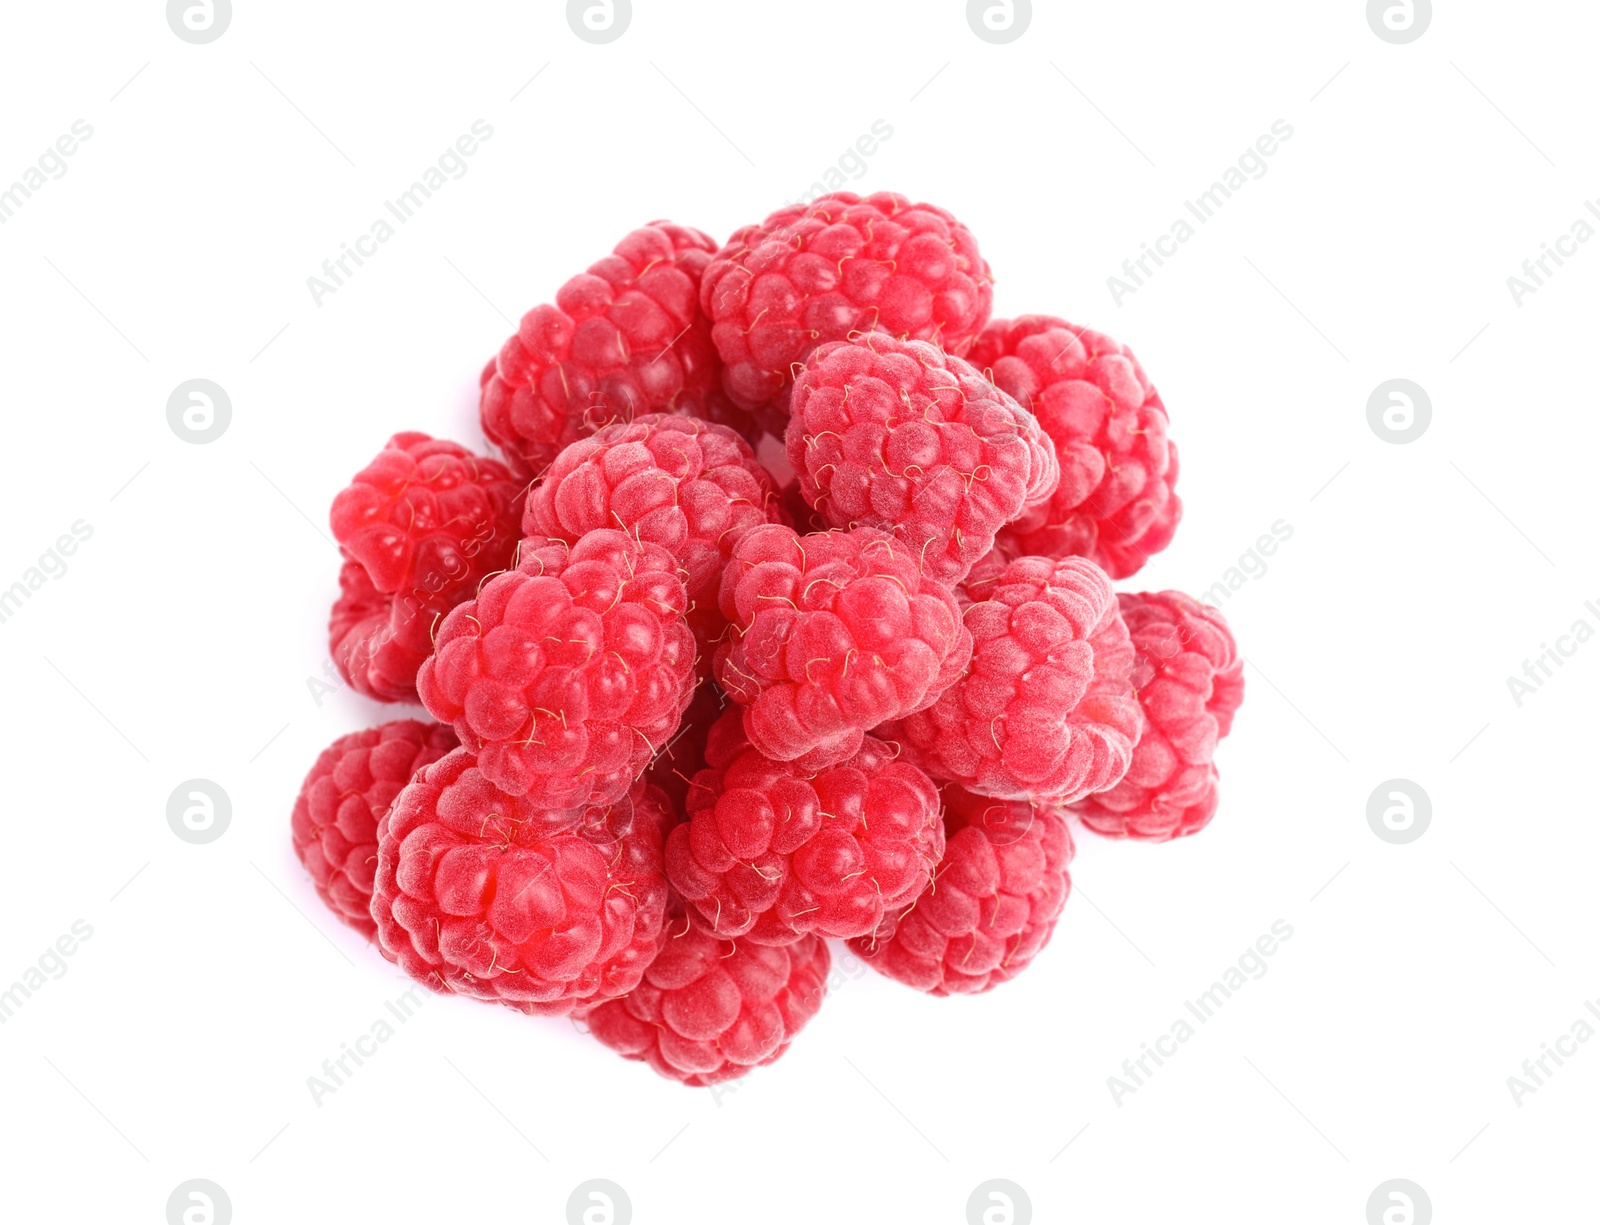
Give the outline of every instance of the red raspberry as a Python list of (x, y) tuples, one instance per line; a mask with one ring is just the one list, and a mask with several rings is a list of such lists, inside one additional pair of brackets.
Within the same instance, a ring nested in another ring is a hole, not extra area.
[(637, 988), (622, 998), (599, 1004), (586, 1014), (589, 1031), (604, 1044), (630, 1059), (647, 1061), (658, 1074), (691, 1086), (703, 1086), (732, 1079), (775, 1061), (821, 1007), (831, 964), (826, 942), (811, 935), (783, 948), (720, 940), (686, 924), (669, 937)]
[(1144, 714), (1144, 728), (1125, 778), (1110, 789), (1086, 798), (1076, 810), (1087, 827), (1102, 835), (1162, 841), (1195, 833), (1209, 822), (1217, 807), (1217, 772), (1212, 760), (1218, 740), (1227, 734), (1243, 697), (1243, 663), (1222, 613), (1181, 593), (1168, 591), (1159, 593), (1121, 594), (1118, 601), (1136, 653), (1132, 679)]
[(546, 810), (615, 803), (625, 795), (657, 749), (673, 735), (694, 691), (694, 640), (684, 620), (686, 597), (678, 566), (667, 550), (615, 530), (590, 531), (575, 545), (529, 537), (523, 541), (519, 568), (486, 582), (476, 598), (453, 609), (438, 629), (435, 652), (417, 674), (421, 701), (436, 718), (453, 724), (464, 745), (476, 753), (484, 777), (514, 795), (531, 795)]
[(622, 995), (633, 989), (660, 944), (668, 891), (661, 869), (661, 835), (666, 799), (643, 783), (615, 806), (557, 813), (498, 789), (475, 765), (471, 751), (460, 748), (424, 770), (399, 796), (379, 827), (378, 864), (371, 907), (383, 953), (409, 975), (434, 991), (467, 995), (539, 1015), (564, 1015), (583, 1002)]
[(851, 948), (881, 974), (936, 996), (984, 992), (1022, 972), (1049, 941), (1071, 889), (1068, 867), (1075, 853), (1070, 831), (1058, 809), (976, 796), (954, 785), (945, 788), (947, 847), (931, 886), (908, 910), (889, 919), (876, 935), (852, 941)]
[(856, 340), (827, 343), (815, 349), (795, 383), (785, 445), (805, 498), (834, 527), (866, 526), (893, 532), (920, 559), (925, 572), (955, 583), (993, 546), (996, 530), (1051, 497), (1059, 477), (1054, 449), (1032, 416), (960, 358), (947, 356), (934, 345), (870, 333)]
[(1045, 800), (1068, 803), (1113, 785), (1125, 774), (1142, 722), (1130, 679), (1134, 655), (1108, 578), (1093, 562), (1076, 557), (1059, 560), (1031, 557), (1014, 560), (995, 576), (965, 587), (972, 600), (963, 617), (975, 643), (971, 666), (930, 708), (875, 733), (902, 742), (907, 758), (938, 780), (957, 782), (979, 794), (1001, 798)]
[(616, 528), (668, 549), (685, 571), (690, 605), (689, 624), (695, 631), (709, 672), (710, 653), (727, 627), (718, 607), (718, 586), (729, 555), (746, 530), (782, 516), (770, 478), (747, 443), (731, 429), (693, 418), (652, 414), (607, 427), (563, 450), (528, 497), (523, 523), (524, 533), (575, 542), (590, 530)]
[(884, 191), (864, 198), (840, 191), (774, 212), (763, 222), (737, 230), (707, 267), (701, 286), (701, 305), (712, 322), (712, 337), (723, 362), (722, 383), (733, 403), (752, 412), (773, 435), (783, 437), (793, 366), (803, 362), (817, 345), (874, 329), (898, 338), (932, 340), (950, 353), (965, 354), (990, 315), (993, 279), (970, 231), (945, 210)]
[(968, 359), (1035, 415), (1056, 446), (1062, 478), (1053, 496), (998, 534), (998, 545), (1006, 555), (1089, 556), (1117, 580), (1131, 575), (1171, 541), (1181, 516), (1181, 501), (1173, 490), (1178, 474), (1177, 450), (1167, 438), (1168, 419), (1164, 404), (1131, 352), (1113, 339), (1053, 317), (1036, 315), (991, 322), (971, 351)]
[(698, 310), (701, 277), (717, 245), (700, 231), (659, 220), (626, 235), (610, 255), (561, 286), (554, 305), (540, 305), (529, 311), (481, 376), (480, 418), (485, 435), (503, 451), (512, 467), (524, 476), (539, 474), (568, 444), (610, 423), (657, 411), (679, 411), (719, 421), (748, 432), (752, 424), (721, 393), (709, 321)]
[(357, 692), (385, 701), (416, 701), (416, 669), (433, 648), (429, 637), (437, 618), (471, 595), (486, 576), (510, 566), (518, 538), (522, 485), (497, 461), (477, 456), (462, 446), (417, 431), (392, 436), (382, 452), (334, 498), (330, 515), (333, 533), (347, 559), (340, 576), (342, 593), (330, 620), (331, 649), (338, 670)]
[(432, 650), (431, 634), (436, 614), (427, 613), (409, 601), (398, 601), (376, 589), (362, 564), (347, 558), (340, 567), (340, 593), (331, 610), (329, 621), (330, 653), (340, 675), (359, 692), (382, 701), (416, 701), (415, 679), (419, 665)]
[(749, 531), (736, 547), (723, 578), (720, 604), (731, 626), (729, 639), (718, 651), (713, 671), (731, 698), (747, 708), (744, 727), (752, 743), (770, 758), (821, 768), (854, 755), (867, 728), (925, 707), (963, 671), (972, 647), (951, 590), (921, 571), (915, 553), (887, 533), (866, 528), (801, 536), (783, 525), (766, 525)]
[(377, 823), (415, 773), (458, 746), (454, 732), (441, 725), (403, 718), (342, 736), (322, 751), (304, 781), (292, 811), (291, 830), (294, 850), (311, 877), (318, 895), (338, 917), (370, 939), (376, 934), (369, 909), (377, 860)]
[(726, 938), (745, 936), (760, 944), (788, 944), (808, 933), (844, 939), (873, 932), (887, 914), (910, 903), (923, 891), (944, 847), (937, 789), (922, 771), (896, 759), (891, 747), (869, 736), (850, 760), (817, 773), (766, 758), (741, 735), (738, 712), (728, 712), (707, 751), (707, 768), (697, 775), (687, 797), (688, 821), (672, 831), (665, 850), (669, 881), (712, 934)]

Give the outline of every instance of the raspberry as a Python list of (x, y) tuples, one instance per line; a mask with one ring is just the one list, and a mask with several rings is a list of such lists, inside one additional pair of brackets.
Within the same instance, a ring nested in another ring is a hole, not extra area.
[(480, 418), (485, 435), (501, 449), (513, 469), (526, 477), (541, 472), (565, 446), (607, 424), (658, 411), (682, 411), (751, 431), (749, 419), (731, 405), (718, 387), (718, 368), (708, 321), (698, 308), (701, 277), (717, 245), (699, 231), (660, 220), (629, 233), (608, 256), (562, 286), (553, 305), (540, 305), (529, 311), (481, 376)]
[(377, 859), (377, 823), (416, 772), (457, 747), (456, 737), (448, 727), (403, 718), (340, 737), (322, 751), (305, 778), (292, 810), (291, 829), (294, 851), (311, 876), (317, 894), (338, 917), (370, 939), (376, 934), (369, 910)]
[(1056, 446), (1062, 478), (1049, 502), (1025, 511), (1019, 520), (1000, 532), (997, 541), (1005, 555), (1089, 556), (1115, 579), (1127, 578), (1171, 541), (1181, 516), (1181, 502), (1174, 491), (1178, 470), (1177, 450), (1167, 438), (1168, 419), (1164, 404), (1131, 352), (1111, 338), (1049, 316), (1036, 315), (990, 322), (968, 358), (978, 369), (990, 371), (995, 384), (1033, 412)]
[(687, 798), (688, 821), (671, 831), (665, 852), (669, 881), (711, 933), (724, 938), (744, 936), (760, 944), (788, 944), (807, 934), (844, 938), (872, 933), (887, 913), (910, 903), (923, 891), (944, 847), (937, 789), (920, 769), (897, 760), (891, 747), (869, 736), (849, 761), (817, 773), (766, 758), (741, 735), (738, 712), (730, 711), (721, 721), (707, 752), (707, 768), (696, 776)]
[(528, 496), (523, 522), (524, 533), (575, 542), (586, 533), (600, 528), (617, 528), (669, 550), (687, 574), (690, 626), (695, 630), (708, 669), (712, 646), (727, 628), (718, 606), (718, 585), (729, 555), (746, 530), (782, 516), (771, 481), (746, 442), (729, 428), (692, 418), (651, 414), (605, 428), (563, 450)]
[(347, 559), (340, 575), (341, 592), (330, 621), (331, 651), (340, 673), (359, 693), (385, 701), (416, 701), (416, 671), (433, 647), (429, 638), (436, 619), (473, 593), (483, 578), (510, 565), (516, 545), (522, 487), (499, 462), (476, 455), (457, 444), (417, 431), (393, 435), (381, 453), (336, 496), (329, 515), (333, 533)]
[(436, 650), (418, 672), (418, 691), (433, 717), (452, 724), (487, 779), (516, 797), (531, 793), (545, 810), (621, 801), (657, 749), (673, 735), (694, 688), (694, 640), (683, 616), (687, 597), (675, 560), (665, 549), (615, 530), (596, 530), (569, 547), (563, 541), (524, 539), (518, 568), (486, 582), (476, 598), (453, 609), (438, 629)]
[(864, 198), (841, 191), (777, 211), (763, 222), (737, 230), (707, 267), (700, 289), (703, 311), (713, 321), (711, 334), (724, 365), (721, 382), (733, 403), (750, 412), (775, 436), (783, 437), (793, 366), (804, 361), (817, 345), (874, 329), (898, 338), (932, 340), (951, 353), (964, 355), (990, 316), (993, 278), (970, 231), (945, 210), (885, 191)]
[(399, 602), (377, 590), (360, 562), (346, 559), (341, 566), (339, 578), (341, 592), (332, 608), (329, 620), (330, 653), (339, 675), (358, 692), (382, 701), (415, 701), (417, 668), (432, 650), (431, 633), (435, 617), (408, 601)]
[(599, 1004), (585, 1014), (589, 1031), (602, 1043), (630, 1059), (647, 1061), (658, 1074), (691, 1086), (703, 1086), (739, 1077), (754, 1067), (772, 1064), (819, 1009), (826, 991), (831, 959), (825, 941), (809, 935), (786, 947), (768, 947), (718, 939), (686, 924), (682, 931), (674, 930), (636, 988), (624, 997)]
[(747, 707), (744, 725), (752, 743), (770, 758), (821, 768), (854, 755), (867, 728), (923, 708), (960, 674), (970, 656), (971, 642), (949, 588), (921, 572), (916, 554), (889, 534), (870, 529), (800, 535), (782, 524), (753, 528), (738, 543), (723, 577), (720, 605), (731, 626), (729, 640), (718, 650), (713, 671), (732, 699)]
[(1058, 560), (1031, 557), (1014, 560), (997, 573), (965, 588), (972, 600), (963, 617), (975, 643), (970, 669), (930, 707), (874, 734), (902, 742), (907, 758), (937, 780), (957, 782), (982, 796), (1071, 802), (1114, 784), (1125, 774), (1142, 721), (1130, 680), (1134, 654), (1107, 576), (1093, 562), (1077, 557)]
[(1049, 500), (1060, 478), (1053, 446), (1032, 416), (959, 357), (948, 357), (934, 345), (871, 333), (856, 340), (823, 344), (812, 353), (794, 386), (786, 438), (787, 455), (799, 478), (802, 494), (833, 527), (867, 526), (893, 532), (920, 560), (925, 571), (955, 583), (993, 546), (996, 531), (1025, 510)]
[(1087, 798), (1075, 809), (1087, 827), (1102, 835), (1162, 841), (1193, 834), (1209, 823), (1217, 807), (1217, 771), (1212, 761), (1218, 739), (1226, 736), (1243, 697), (1243, 663), (1222, 613), (1181, 593), (1168, 591), (1159, 593), (1121, 594), (1118, 601), (1136, 653), (1132, 679), (1144, 714), (1144, 728), (1125, 778), (1110, 789)]
[(1071, 889), (1068, 867), (1074, 855), (1073, 839), (1059, 810), (1021, 802), (984, 799), (953, 785), (945, 788), (947, 847), (931, 886), (909, 909), (891, 919), (873, 936), (851, 941), (851, 948), (876, 970), (890, 978), (937, 996), (984, 992), (1022, 972), (1049, 941)]
[(471, 751), (460, 748), (425, 769), (399, 796), (379, 826), (377, 870), (372, 905), (382, 952), (413, 978), (438, 992), (468, 995), (538, 1015), (564, 1015), (582, 1002), (619, 996), (633, 989), (659, 946), (668, 896), (660, 858), (665, 798), (641, 783), (620, 804), (554, 814), (494, 786), (475, 765)]

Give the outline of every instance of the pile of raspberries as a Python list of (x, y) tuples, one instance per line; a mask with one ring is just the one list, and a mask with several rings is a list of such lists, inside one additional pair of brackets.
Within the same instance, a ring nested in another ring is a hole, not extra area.
[(992, 276), (970, 230), (943, 209), (893, 194), (834, 193), (740, 229), (725, 243), (666, 221), (646, 225), (528, 314), (481, 374), (481, 424), (498, 458), (417, 432), (397, 433), (331, 504), (343, 565), (329, 632), (338, 672), (360, 694), (427, 710), (337, 739), (313, 765), (292, 811), (293, 846), (327, 905), (419, 983), (538, 1015), (567, 1015), (612, 1049), (690, 1086), (720, 1082), (777, 1059), (823, 1002), (835, 938), (885, 976), (932, 995), (983, 992), (1020, 974), (1047, 944), (1070, 893), (1071, 817), (1101, 836), (1162, 841), (1198, 832), (1217, 810), (1216, 748), (1242, 699), (1242, 662), (1222, 615), (1182, 593), (1114, 591), (1172, 539), (1181, 515), (1166, 407), (1132, 353), (1109, 337), (1046, 315), (991, 319)]

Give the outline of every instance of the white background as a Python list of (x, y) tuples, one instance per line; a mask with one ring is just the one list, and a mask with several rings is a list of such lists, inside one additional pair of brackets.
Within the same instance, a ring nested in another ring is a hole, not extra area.
[[(972, 1188), (998, 1176), (1025, 1187), (1037, 1221), (1363, 1222), (1372, 1188), (1397, 1176), (1425, 1187), (1439, 1223), (1590, 1220), (1600, 1042), (1592, 1042), (1517, 1106), (1505, 1082), (1596, 999), (1594, 688), (1600, 643), (1588, 643), (1519, 709), (1505, 680), (1600, 600), (1594, 533), (1596, 241), (1516, 306), (1505, 281), (1600, 197), (1591, 64), (1600, 16), (1590, 4), (1442, 3), (1424, 37), (1405, 47), (1379, 41), (1358, 3), (1039, 3), (1026, 35), (1005, 47), (979, 41), (957, 2), (638, 0), (626, 35), (605, 47), (578, 40), (558, 3), (236, 3), (230, 29), (210, 46), (180, 42), (154, 0), (136, 3), (8, 6), (0, 49), (0, 184), (18, 176), (78, 118), (95, 134), (0, 230), (0, 345), (6, 425), (0, 588), (17, 580), (79, 518), (94, 534), (0, 631), (6, 806), (0, 985), (18, 976), (79, 918), (94, 934), (0, 1029), (0, 1195), (12, 1220), (162, 1221), (169, 1191), (190, 1177), (224, 1186), (238, 1222), (561, 1221), (573, 1186), (603, 1176), (626, 1188), (637, 1221), (963, 1221)], [(1052, 946), (1021, 979), (978, 999), (926, 999), (849, 963), (825, 1008), (784, 1059), (720, 1098), (658, 1079), (558, 1022), (436, 996), (342, 1088), (315, 1106), (305, 1082), (406, 988), (390, 965), (321, 907), (289, 846), (288, 814), (302, 775), (327, 741), (396, 713), (345, 692), (314, 701), (338, 559), (324, 527), (329, 499), (396, 429), (421, 428), (477, 445), (476, 375), (519, 315), (645, 220), (665, 216), (722, 235), (798, 195), (880, 118), (894, 128), (854, 189), (893, 189), (946, 206), (973, 227), (996, 273), (996, 315), (1046, 310), (1130, 342), (1165, 396), (1182, 459), (1183, 528), (1133, 586), (1207, 589), (1280, 518), (1294, 535), (1225, 606), (1249, 661), (1246, 702), (1222, 751), (1223, 809), (1203, 835), (1169, 847), (1081, 841), (1074, 894)], [(479, 118), (494, 137), (345, 287), (315, 306), (305, 281)], [(1105, 281), (1279, 118), (1295, 135), (1144, 287), (1117, 307)], [(1295, 933), (1253, 980), (1134, 1094), (1116, 1103), (1106, 1083), (1279, 918)], [(212, 845), (186, 845), (166, 825), (168, 793), (195, 776), (217, 780), (233, 799), (232, 826)], [(211, 445), (186, 444), (166, 424), (167, 394), (189, 378), (212, 378), (232, 396), (232, 426)], [(1395, 376), (1427, 388), (1434, 420), (1419, 442), (1391, 446), (1367, 427), (1368, 393)], [(1398, 776), (1432, 796), (1433, 825), (1412, 845), (1387, 845), (1367, 825), (1368, 794)]]

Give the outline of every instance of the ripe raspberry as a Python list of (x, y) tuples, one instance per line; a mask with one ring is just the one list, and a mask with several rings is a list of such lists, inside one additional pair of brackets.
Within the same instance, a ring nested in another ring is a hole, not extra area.
[(512, 468), (525, 477), (541, 472), (566, 445), (606, 425), (656, 411), (682, 411), (749, 431), (753, 425), (721, 393), (709, 321), (698, 310), (701, 277), (717, 245), (702, 232), (659, 220), (626, 235), (610, 255), (561, 286), (554, 304), (534, 307), (481, 374), (480, 418), (485, 435), (501, 449)]
[(729, 639), (718, 651), (713, 671), (731, 698), (747, 708), (744, 725), (752, 743), (768, 757), (820, 769), (854, 755), (867, 728), (925, 707), (963, 671), (972, 647), (950, 589), (921, 571), (915, 553), (887, 533), (866, 528), (801, 536), (779, 524), (749, 530), (736, 547), (722, 580), (721, 606), (731, 625)]
[(432, 650), (431, 634), (436, 614), (428, 613), (410, 601), (398, 601), (376, 589), (362, 564), (347, 558), (341, 566), (339, 580), (341, 592), (331, 610), (329, 622), (330, 653), (339, 674), (358, 692), (382, 701), (415, 701), (415, 678), (419, 666)]
[(311, 876), (317, 894), (337, 916), (370, 939), (376, 933), (369, 911), (377, 859), (377, 823), (415, 773), (458, 746), (454, 732), (441, 725), (403, 718), (340, 737), (322, 751), (304, 781), (293, 808), (290, 828), (295, 852)]
[(804, 361), (817, 345), (874, 329), (902, 339), (932, 340), (949, 353), (964, 354), (989, 319), (993, 279), (970, 231), (945, 210), (884, 191), (864, 198), (841, 191), (777, 211), (763, 222), (737, 230), (707, 267), (701, 286), (701, 305), (713, 323), (711, 335), (724, 364), (721, 381), (733, 403), (751, 412), (774, 436), (783, 437), (793, 366)]
[(340, 575), (341, 592), (330, 621), (331, 651), (340, 673), (357, 692), (383, 701), (416, 701), (416, 669), (432, 649), (430, 635), (436, 619), (474, 592), (483, 578), (510, 565), (518, 539), (522, 485), (497, 461), (478, 456), (458, 445), (417, 431), (394, 435), (382, 451), (333, 501), (329, 520), (346, 560)]
[(783, 948), (720, 940), (686, 924), (681, 932), (675, 927), (638, 986), (623, 998), (602, 1003), (586, 1013), (590, 1033), (628, 1059), (647, 1061), (659, 1075), (698, 1087), (732, 1079), (775, 1061), (821, 1007), (831, 962), (826, 942), (811, 935)]
[(576, 545), (530, 537), (522, 542), (519, 568), (486, 582), (476, 598), (454, 608), (437, 630), (436, 649), (417, 674), (420, 699), (434, 717), (452, 724), (487, 779), (515, 796), (530, 795), (546, 810), (615, 803), (623, 798), (655, 752), (675, 731), (694, 690), (694, 641), (683, 617), (687, 598), (676, 562), (666, 550), (613, 529), (588, 532)]
[(832, 342), (816, 348), (795, 382), (786, 439), (787, 455), (799, 478), (802, 494), (834, 528), (866, 526), (893, 532), (920, 560), (925, 571), (949, 582), (961, 581), (974, 562), (993, 546), (996, 531), (1030, 507), (1045, 503), (1060, 478), (1053, 446), (1030, 414), (961, 358), (945, 356), (935, 345), (870, 333), (854, 341)]
[(1130, 679), (1134, 655), (1107, 576), (1092, 562), (1076, 557), (1059, 560), (1031, 557), (1014, 560), (996, 575), (965, 588), (972, 602), (963, 615), (975, 642), (971, 666), (928, 710), (876, 731), (880, 737), (901, 741), (907, 758), (937, 780), (957, 782), (979, 794), (998, 798), (1050, 800), (1065, 804), (1114, 784), (1125, 774), (1142, 722)]
[(1131, 352), (1111, 338), (1049, 316), (1035, 315), (991, 322), (973, 348), (968, 359), (1035, 415), (1057, 449), (1062, 478), (1052, 498), (998, 533), (998, 545), (1007, 556), (1089, 556), (1115, 579), (1127, 578), (1171, 541), (1181, 516), (1181, 503), (1174, 490), (1178, 472), (1177, 450), (1167, 438), (1168, 419), (1164, 404)]
[(696, 632), (707, 672), (713, 647), (727, 627), (718, 607), (718, 586), (729, 555), (747, 529), (782, 517), (770, 479), (746, 442), (731, 429), (694, 418), (653, 414), (607, 427), (564, 448), (529, 495), (523, 521), (524, 533), (575, 542), (591, 530), (613, 527), (669, 550), (686, 573), (690, 625)]
[(741, 735), (739, 714), (731, 710), (721, 721), (707, 752), (707, 768), (696, 776), (687, 798), (688, 821), (671, 831), (665, 852), (669, 880), (707, 930), (722, 938), (745, 936), (760, 944), (789, 944), (808, 933), (839, 938), (864, 935), (923, 891), (944, 847), (938, 792), (924, 773), (896, 758), (890, 746), (868, 736), (852, 759), (817, 773), (766, 758)]
[(582, 1002), (619, 996), (633, 989), (659, 946), (668, 896), (660, 858), (664, 797), (642, 783), (615, 806), (551, 814), (528, 797), (509, 796), (475, 767), (472, 751), (460, 748), (425, 769), (399, 796), (379, 827), (378, 863), (372, 905), (382, 952), (413, 978), (438, 992), (468, 995), (538, 1015), (565, 1015)]
[(1217, 772), (1212, 760), (1218, 740), (1227, 734), (1243, 697), (1243, 663), (1222, 613), (1181, 593), (1168, 591), (1159, 593), (1121, 594), (1118, 599), (1136, 654), (1132, 680), (1144, 713), (1144, 728), (1124, 779), (1104, 792), (1087, 797), (1076, 809), (1086, 826), (1102, 835), (1162, 841), (1193, 834), (1209, 823), (1217, 807)]
[(1049, 940), (1071, 889), (1068, 867), (1074, 855), (1073, 839), (1058, 808), (982, 798), (953, 785), (945, 788), (947, 847), (931, 886), (909, 909), (888, 919), (875, 935), (851, 941), (851, 948), (881, 974), (936, 996), (979, 993), (1011, 979), (1025, 969)]

